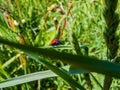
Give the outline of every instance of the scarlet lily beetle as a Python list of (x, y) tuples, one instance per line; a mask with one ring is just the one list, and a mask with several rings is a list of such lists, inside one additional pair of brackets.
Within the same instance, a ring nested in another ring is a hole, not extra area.
[(59, 45), (62, 43), (57, 39), (53, 39), (50, 44), (50, 45), (54, 46)]

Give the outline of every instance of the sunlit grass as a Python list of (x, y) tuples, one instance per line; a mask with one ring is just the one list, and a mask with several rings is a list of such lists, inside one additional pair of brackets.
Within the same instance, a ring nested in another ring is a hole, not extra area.
[[(0, 0), (0, 37), (9, 41), (18, 43), (24, 45), (29, 45), (40, 48), (50, 49), (54, 49), (61, 52), (70, 53), (75, 54), (74, 48), (72, 45), (72, 32), (74, 32), (79, 44), (79, 47), (83, 45), (88, 47), (89, 49), (88, 55), (93, 57), (97, 59), (105, 60), (107, 59), (106, 55), (107, 51), (106, 53), (107, 48), (105, 44), (103, 33), (105, 27), (105, 23), (104, 19), (102, 15), (103, 5), (100, 0), (46, 0)], [(17, 76), (29, 74), (34, 72), (43, 71), (51, 68), (46, 68), (43, 64), (36, 62), (32, 57), (32, 59), (26, 54), (13, 47), (10, 47), (6, 45), (1, 44), (0, 47), (0, 66), (1, 70), (0, 75), (1, 73), (0, 80), (6, 80), (6, 79), (15, 77)], [(46, 89), (56, 89), (61, 90), (70, 88), (69, 85), (60, 78), (58, 77), (59, 78), (46, 79), (38, 81), (28, 83), (12, 87), (7, 88), (4, 90), (12, 89), (10, 90), (16, 89), (27, 90), (35, 88), (48, 90)], [(83, 79), (82, 75), (73, 75), (72, 77), (79, 83), (84, 87), (86, 88), (85, 79)], [(49, 45), (53, 39), (57, 39), (61, 41), (61, 45), (57, 47)], [(59, 67), (62, 67), (66, 65), (66, 63), (60, 62), (49, 61), (49, 63), (53, 63), (53, 65), (55, 65)], [(100, 83), (103, 83), (103, 77), (101, 74), (93, 73), (94, 77), (99, 81), (101, 79)], [(93, 86), (94, 86), (92, 90), (100, 89), (100, 87), (94, 80), (91, 76), (90, 76)], [(116, 81), (116, 80), (112, 83), (112, 88), (117, 88)], [(119, 11), (120, 3), (119, 1), (117, 9), (118, 14), (120, 14), (120, 9)], [(118, 29), (117, 34), (119, 35), (120, 31), (119, 33), (120, 26), (118, 26)], [(70, 9), (70, 4), (72, 5)], [(85, 49), (82, 50), (82, 54), (84, 50)], [(118, 89), (120, 88), (119, 86)]]

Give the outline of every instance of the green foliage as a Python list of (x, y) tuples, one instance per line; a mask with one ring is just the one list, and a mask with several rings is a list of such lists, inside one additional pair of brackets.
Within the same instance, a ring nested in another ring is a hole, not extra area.
[[(117, 56), (116, 49), (119, 53), (118, 41), (119, 37), (115, 36), (120, 33), (119, 31), (120, 27), (118, 25), (119, 20), (118, 19), (118, 14), (110, 15), (114, 13), (120, 13), (119, 6), (119, 0), (117, 6), (117, 0), (112, 4), (108, 3), (115, 0), (53, 0), (0, 0), (0, 51), (0, 87), (4, 87), (5, 90), (32, 90), (33, 88), (37, 90), (44, 90), (42, 89), (48, 90), (52, 89), (59, 90), (63, 90), (74, 89), (78, 88), (90, 90), (103, 89), (104, 78), (103, 74), (117, 78), (120, 78), (119, 71), (120, 64), (114, 64), (103, 60), (107, 60), (106, 49), (106, 44), (113, 56)], [(119, 84), (119, 79), (114, 79), (110, 89), (120, 89)], [(55, 46), (50, 46), (50, 44), (53, 39), (58, 39), (61, 43), (61, 45)], [(102, 6), (106, 5), (104, 9), (104, 19), (102, 16)], [(60, 68), (65, 66), (69, 64), (70, 66), (69, 70), (66, 70), (66, 68)], [(112, 60), (119, 62), (119, 54), (118, 56)], [(84, 77), (85, 73), (89, 74), (89, 80)], [(89, 84), (93, 86), (92, 88), (89, 88)], [(111, 35), (114, 31), (116, 33), (113, 35)], [(50, 72), (45, 76), (47, 71)], [(44, 75), (39, 76), (42, 72)], [(102, 3), (102, 1), (106, 1), (106, 3)], [(108, 21), (112, 20), (112, 24)], [(116, 31), (117, 25), (118, 27), (118, 31)], [(109, 42), (113, 40), (113, 44)], [(109, 11), (110, 8), (113, 11)], [(89, 49), (85, 49), (86, 46)], [(4, 85), (6, 84), (8, 85), (9, 82), (9, 86)], [(16, 84), (18, 86), (12, 86)], [(103, 31), (104, 33), (105, 36), (103, 36)], [(90, 79), (91, 83), (88, 82)], [(107, 29), (110, 31), (108, 33)], [(49, 78), (52, 76), (54, 78)], [(25, 80), (22, 82), (23, 78)], [(56, 74), (58, 75), (56, 78)]]

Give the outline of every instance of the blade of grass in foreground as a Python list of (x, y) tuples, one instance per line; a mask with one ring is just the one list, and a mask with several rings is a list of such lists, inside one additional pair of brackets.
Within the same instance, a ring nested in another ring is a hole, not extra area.
[(57, 75), (49, 70), (45, 71), (42, 71), (38, 72), (25, 75), (19, 76), (14, 78), (8, 79), (4, 81), (0, 82), (0, 88), (4, 88), (16, 85), (22, 84), (28, 82), (34, 81), (35, 80), (39, 80), (52, 77), (56, 77)]
[(42, 56), (46, 58), (50, 58), (48, 59), (53, 60), (55, 61), (60, 60), (66, 63), (68, 63), (82, 70), (85, 70), (99, 73), (106, 74), (106, 75), (118, 78), (120, 78), (120, 65), (118, 64), (113, 63), (105, 61), (99, 60), (95, 58), (86, 56), (82, 56), (70, 54), (56, 51), (57, 50), (47, 49), (37, 48), (29, 46), (22, 45), (18, 44), (3, 40), (4, 39), (0, 39), (0, 41), (1, 43), (16, 47), (16, 48), (20, 49), (26, 53), (30, 53), (34, 55), (35, 55), (39, 56), (38, 55)]
[[(29, 56), (31, 58), (35, 60), (39, 63), (42, 63), (43, 64), (54, 72), (62, 78), (69, 84), (70, 84), (71, 87), (75, 90), (80, 89), (81, 90), (85, 90), (84, 87), (83, 87), (74, 80), (73, 80), (69, 74), (68, 75), (64, 69), (60, 69), (48, 62), (44, 59), (40, 57), (39, 56), (39, 55), (33, 53), (35, 52), (27, 51), (25, 50), (25, 51)], [(2, 83), (1, 81), (0, 86)], [(19, 83), (19, 80), (18, 81)], [(2, 87), (2, 86), (1, 85), (1, 87)]]
[[(45, 70), (47, 71), (41, 71), (37, 72), (24, 75), (12, 78), (8, 79), (4, 81), (1, 81), (0, 84), (0, 88), (3, 88), (17, 85), (29, 82), (37, 80), (39, 80), (47, 78), (59, 76), (50, 70)], [(66, 67), (61, 67), (69, 72), (66, 73), (71, 74), (80, 74), (87, 73), (87, 72), (79, 70), (74, 69), (74, 70), (69, 69), (72, 67), (68, 66), (64, 66)]]
[(70, 75), (66, 73), (66, 70), (62, 69), (60, 69), (57, 67), (48, 62), (44, 59), (40, 57), (38, 57), (40, 56), (33, 53), (35, 52), (31, 52), (27, 51), (29, 52), (25, 51), (29, 56), (31, 58), (37, 61), (38, 61), (38, 62), (43, 64), (54, 72), (62, 78), (68, 83), (69, 83), (71, 87), (75, 90), (80, 89), (81, 90), (85, 90), (84, 87), (83, 87), (70, 77)]
[[(86, 90), (74, 80), (70, 77), (70, 75), (65, 72), (65, 70), (57, 68), (57, 67), (52, 65), (52, 64), (48, 62), (44, 59), (41, 58), (37, 55), (32, 54), (28, 52), (28, 54), (30, 57), (31, 58), (37, 61), (38, 62), (43, 64), (57, 74), (61, 77), (68, 83), (69, 83), (71, 87), (75, 90), (77, 89), (77, 88), (81, 90)], [(18, 83), (18, 84), (22, 82), (21, 81), (22, 77), (21, 80), (19, 77), (18, 79), (14, 81), (14, 77), (10, 83), (8, 79), (8, 83), (7, 81), (0, 82), (0, 88), (6, 87), (6, 84), (11, 83), (12, 85)], [(40, 78), (46, 78), (44, 77), (40, 76), (42, 77)], [(50, 74), (50, 76), (48, 75), (50, 78), (51, 76)], [(36, 79), (36, 77), (33, 78)], [(41, 74), (43, 74), (42, 72)], [(44, 76), (46, 76), (45, 74)]]

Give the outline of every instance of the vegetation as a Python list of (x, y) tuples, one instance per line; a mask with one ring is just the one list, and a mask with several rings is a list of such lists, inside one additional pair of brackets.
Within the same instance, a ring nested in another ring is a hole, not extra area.
[(120, 61), (119, 52), (119, 28), (120, 30), (119, 21), (120, 5), (118, 0), (0, 0), (0, 62), (0, 88), (4, 90), (66, 90), (120, 90), (119, 82), (120, 74), (120, 70), (119, 59)]

